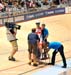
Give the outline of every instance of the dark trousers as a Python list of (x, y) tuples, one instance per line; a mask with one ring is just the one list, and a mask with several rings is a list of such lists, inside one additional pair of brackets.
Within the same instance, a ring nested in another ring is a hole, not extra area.
[(40, 57), (38, 56), (40, 55), (37, 47), (37, 43), (34, 44), (28, 43), (28, 50), (30, 55), (31, 53), (35, 54), (36, 57)]
[(58, 49), (58, 51), (55, 50), (52, 55), (52, 61), (51, 59), (52, 64), (55, 64), (55, 57), (58, 52), (59, 52), (62, 58), (62, 59), (64, 66), (68, 65), (66, 63), (66, 61), (64, 53), (64, 47), (61, 45)]

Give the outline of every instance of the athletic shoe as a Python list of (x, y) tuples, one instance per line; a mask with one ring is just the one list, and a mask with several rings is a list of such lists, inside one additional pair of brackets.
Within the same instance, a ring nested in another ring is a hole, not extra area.
[(48, 65), (55, 65), (52, 63), (48, 63)]
[(14, 57), (10, 57), (9, 55), (8, 60), (12, 61), (16, 61)]
[(50, 59), (48, 57), (44, 57), (39, 60), (43, 60)]
[(34, 63), (33, 66), (38, 66), (38, 64)]
[(31, 65), (31, 62), (27, 63), (30, 65)]
[(62, 66), (62, 68), (67, 68), (67, 66)]

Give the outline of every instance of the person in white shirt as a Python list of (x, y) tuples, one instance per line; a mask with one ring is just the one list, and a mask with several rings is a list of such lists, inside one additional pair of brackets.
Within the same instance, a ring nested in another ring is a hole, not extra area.
[(9, 57), (7, 58), (11, 61), (15, 61), (17, 60), (13, 57), (18, 50), (17, 39), (16, 40), (17, 29), (15, 28), (8, 28), (6, 25), (7, 33), (6, 31), (8, 41), (11, 43), (13, 49)]

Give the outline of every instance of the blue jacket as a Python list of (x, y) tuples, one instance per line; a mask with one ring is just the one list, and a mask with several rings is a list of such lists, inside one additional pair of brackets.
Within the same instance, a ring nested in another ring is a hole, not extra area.
[(53, 49), (58, 50), (58, 49), (62, 44), (59, 42), (50, 42), (48, 47), (50, 48), (48, 49)]
[(48, 29), (44, 28), (42, 31), (42, 35), (43, 39), (47, 36), (49, 35)]
[(34, 33), (30, 33), (28, 36), (28, 42), (31, 44), (36, 44), (37, 43), (37, 39), (38, 41), (39, 39), (38, 35)]

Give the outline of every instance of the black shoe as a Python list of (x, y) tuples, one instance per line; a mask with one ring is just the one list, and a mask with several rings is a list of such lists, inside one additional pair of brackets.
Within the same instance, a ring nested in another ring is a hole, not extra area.
[(62, 68), (67, 68), (67, 66), (62, 66)]
[(48, 65), (55, 65), (52, 63), (48, 63)]
[(9, 55), (8, 60), (12, 61), (16, 61), (14, 57), (10, 57)]
[(35, 63), (34, 65), (33, 63), (33, 66), (37, 66), (39, 65)]
[(30, 65), (31, 65), (31, 62), (27, 63)]

